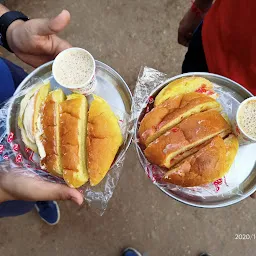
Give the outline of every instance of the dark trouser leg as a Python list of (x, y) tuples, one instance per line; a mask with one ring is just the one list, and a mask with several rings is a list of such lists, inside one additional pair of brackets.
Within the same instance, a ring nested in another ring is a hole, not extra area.
[(29, 212), (34, 208), (35, 204), (35, 202), (20, 201), (16, 201), (8, 201), (1, 203), (0, 204), (0, 218), (4, 217), (8, 217), (22, 215)]
[(16, 89), (20, 83), (24, 80), (27, 75), (27, 73), (20, 67), (5, 59), (2, 59), (7, 66), (8, 66), (10, 73), (11, 73), (15, 88)]
[(202, 24), (201, 24), (194, 33), (191, 41), (189, 45), (188, 50), (185, 56), (185, 58), (182, 67), (182, 73), (195, 72), (208, 72), (208, 69), (207, 65), (203, 48), (201, 33), (202, 29)]
[[(0, 59), (0, 103), (6, 100), (13, 95), (14, 92), (17, 87), (26, 76), (27, 75), (25, 71), (21, 68), (8, 61), (4, 59)], [(35, 202), (17, 201), (9, 201), (1, 203), (0, 204), (0, 218), (2, 217), (15, 216), (24, 214), (30, 211), (34, 208)]]

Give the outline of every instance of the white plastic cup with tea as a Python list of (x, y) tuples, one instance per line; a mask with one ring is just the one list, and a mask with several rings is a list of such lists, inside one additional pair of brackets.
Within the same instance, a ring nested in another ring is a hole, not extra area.
[(53, 75), (58, 84), (65, 88), (67, 88), (73, 92), (88, 95), (93, 93), (95, 89), (96, 85), (95, 71), (96, 67), (95, 61), (93, 57), (89, 52), (84, 49), (76, 47), (74, 47), (65, 50), (58, 54), (53, 63), (52, 70)]
[(239, 107), (236, 114), (236, 121), (235, 132), (238, 137), (240, 145), (255, 143), (256, 143), (256, 97), (250, 97), (242, 102)]

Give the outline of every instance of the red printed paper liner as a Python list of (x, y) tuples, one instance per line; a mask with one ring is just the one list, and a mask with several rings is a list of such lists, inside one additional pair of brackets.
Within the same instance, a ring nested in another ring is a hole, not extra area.
[(49, 181), (54, 182), (61, 183), (65, 183), (63, 179), (54, 176), (45, 170), (43, 170), (40, 168), (38, 156), (30, 149), (24, 146), (23, 142), (19, 139), (16, 138), (14, 133), (10, 131), (1, 142), (0, 147), (0, 155), (1, 159), (0, 160), (10, 165), (10, 168), (16, 168), (23, 169), (25, 175), (34, 176), (38, 175), (43, 178)]

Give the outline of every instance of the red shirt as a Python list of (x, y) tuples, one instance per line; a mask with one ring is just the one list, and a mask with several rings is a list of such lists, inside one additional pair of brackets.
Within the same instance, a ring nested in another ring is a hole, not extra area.
[(204, 20), (202, 34), (203, 45), (209, 72), (219, 74), (228, 77), (244, 86), (256, 96), (256, 0), (216, 0)]

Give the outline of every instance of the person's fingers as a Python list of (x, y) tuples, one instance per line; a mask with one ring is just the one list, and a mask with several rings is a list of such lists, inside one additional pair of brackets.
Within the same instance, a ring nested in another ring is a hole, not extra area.
[(36, 68), (41, 65), (50, 61), (55, 57), (51, 55), (38, 55), (28, 54), (24, 54), (16, 53), (17, 56), (22, 60), (33, 67)]
[(190, 42), (192, 38), (192, 36), (191, 35), (187, 35), (185, 38), (185, 45), (183, 46), (188, 47)]
[(70, 14), (67, 10), (63, 10), (59, 15), (54, 18), (50, 20), (49, 25), (49, 27), (51, 31), (55, 31), (55, 33), (57, 33), (61, 31), (69, 24), (70, 20)]
[(58, 200), (71, 200), (80, 205), (83, 203), (83, 197), (81, 193), (75, 189), (69, 187), (63, 184), (52, 183), (44, 181), (39, 181), (35, 182), (34, 180), (33, 186), (32, 184), (31, 189), (33, 188), (33, 191), (38, 191), (34, 193), (37, 201)]
[(66, 41), (64, 40), (55, 35), (52, 35), (50, 39), (51, 41), (48, 42), (49, 47), (47, 49), (47, 45), (44, 43), (40, 45), (41, 46), (36, 49), (41, 49), (41, 52), (46, 54), (33, 54), (33, 52), (22, 53), (16, 52), (16, 55), (22, 60), (28, 64), (36, 68), (37, 67), (43, 64), (52, 60), (62, 51), (71, 47), (73, 46)]
[(187, 35), (180, 33), (178, 35), (178, 43), (186, 47), (188, 47), (190, 41), (191, 41), (193, 35), (194, 34), (190, 33), (185, 34)]
[(39, 35), (43, 36), (52, 35), (57, 33), (61, 31), (69, 24), (70, 20), (70, 14), (67, 10), (63, 10), (59, 15), (52, 19), (37, 19), (29, 21), (28, 21), (30, 25), (30, 29), (33, 35)]
[(72, 47), (72, 45), (66, 41), (54, 35), (52, 37), (52, 42), (53, 56), (51, 57), (55, 58), (60, 52), (64, 50)]
[(78, 190), (69, 187), (63, 184), (52, 183), (45, 181), (38, 177), (29, 177), (21, 175), (18, 173), (7, 173), (1, 177), (0, 182), (0, 187), (2, 191), (9, 195), (9, 197), (17, 200), (38, 201), (64, 200), (71, 200), (80, 205), (83, 203), (83, 196)]
[(178, 38), (178, 43), (184, 46), (187, 46), (188, 44), (188, 42), (184, 36), (179, 35)]
[[(71, 200), (77, 204), (80, 205), (82, 204), (84, 199), (83, 200), (83, 196), (78, 190), (71, 188), (69, 188), (65, 186), (66, 188), (64, 194), (64, 198), (61, 200)], [(62, 195), (63, 197), (63, 194)]]

